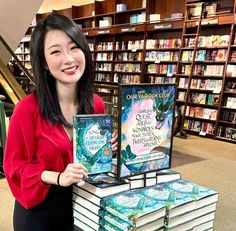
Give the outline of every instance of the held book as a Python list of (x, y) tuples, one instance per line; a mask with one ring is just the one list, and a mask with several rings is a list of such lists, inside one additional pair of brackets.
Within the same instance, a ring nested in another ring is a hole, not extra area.
[(80, 188), (98, 197), (103, 197), (115, 194), (124, 191), (129, 190), (129, 184), (127, 183), (123, 180), (118, 179), (105, 173), (100, 174), (92, 175), (91, 175), (86, 179), (78, 183), (74, 187), (74, 189), (79, 188)]
[(112, 115), (96, 114), (88, 114), (86, 115), (75, 115), (73, 118), (73, 144), (74, 162), (83, 164), (88, 170), (88, 174), (93, 174), (105, 172), (108, 172), (112, 170), (112, 145), (111, 141), (112, 135)]

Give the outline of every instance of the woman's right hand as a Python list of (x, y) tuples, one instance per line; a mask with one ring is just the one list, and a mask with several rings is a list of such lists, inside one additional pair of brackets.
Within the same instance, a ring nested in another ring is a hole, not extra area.
[(87, 174), (88, 170), (81, 164), (77, 163), (71, 163), (69, 164), (68, 164), (65, 170), (65, 171), (60, 174), (59, 183), (60, 186), (66, 187), (78, 182), (82, 180), (80, 179), (87, 178)]

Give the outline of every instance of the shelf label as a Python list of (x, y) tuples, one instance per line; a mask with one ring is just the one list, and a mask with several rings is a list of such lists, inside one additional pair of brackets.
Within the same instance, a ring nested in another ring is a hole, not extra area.
[(205, 136), (206, 136), (206, 132), (202, 131), (198, 133), (200, 134), (198, 135)]
[(132, 32), (136, 30), (136, 28), (134, 27), (130, 27), (132, 28), (123, 28), (122, 27), (121, 32)]
[(102, 30), (97, 32), (99, 33), (97, 34), (103, 34), (110, 33), (110, 30)]
[(89, 34), (88, 32), (83, 32), (83, 33), (85, 36)]
[(155, 59), (154, 63), (155, 62), (156, 63), (160, 63), (160, 60), (159, 59)]
[(136, 52), (138, 50), (136, 49), (132, 49), (131, 52)]
[(164, 24), (159, 24), (154, 26), (155, 31), (156, 30), (161, 29), (165, 29), (172, 28), (172, 23), (162, 23)]
[(215, 94), (220, 94), (221, 90), (219, 89), (214, 89), (213, 92)]

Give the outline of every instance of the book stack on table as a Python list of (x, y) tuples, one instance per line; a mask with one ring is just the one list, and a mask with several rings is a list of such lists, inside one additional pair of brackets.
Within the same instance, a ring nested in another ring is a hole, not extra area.
[[(80, 229), (85, 230), (143, 230), (147, 231), (156, 230), (169, 230), (173, 231), (194, 230), (207, 230), (213, 229), (214, 220), (216, 208), (216, 204), (218, 200), (218, 193), (212, 190), (183, 179), (179, 179), (154, 185), (131, 190), (129, 188), (129, 183), (113, 178), (107, 174), (103, 174), (96, 183), (89, 180), (91, 182), (82, 182), (74, 186), (73, 191), (73, 203), (75, 223)], [(101, 181), (102, 178), (107, 179), (107, 183)]]
[(84, 165), (88, 171), (88, 178), (84, 179), (73, 187), (73, 195), (74, 225), (85, 231), (103, 230), (111, 231), (132, 231), (137, 230), (144, 231), (165, 230), (178, 231), (193, 230), (197, 231), (204, 230), (212, 230), (218, 198), (218, 193), (213, 190), (201, 186), (181, 178), (180, 173), (170, 170), (173, 135), (174, 108), (176, 88), (175, 84), (120, 84), (118, 93), (120, 101), (118, 109), (119, 119), (117, 160), (113, 159), (112, 142), (112, 117), (108, 115), (75, 115), (73, 122), (73, 142), (74, 162)]

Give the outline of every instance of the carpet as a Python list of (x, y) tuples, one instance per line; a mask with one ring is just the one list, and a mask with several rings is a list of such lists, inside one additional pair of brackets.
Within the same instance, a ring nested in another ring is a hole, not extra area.
[(171, 167), (175, 167), (188, 164), (191, 163), (205, 160), (205, 159), (200, 157), (191, 155), (181, 152), (176, 151), (172, 151), (172, 160)]

